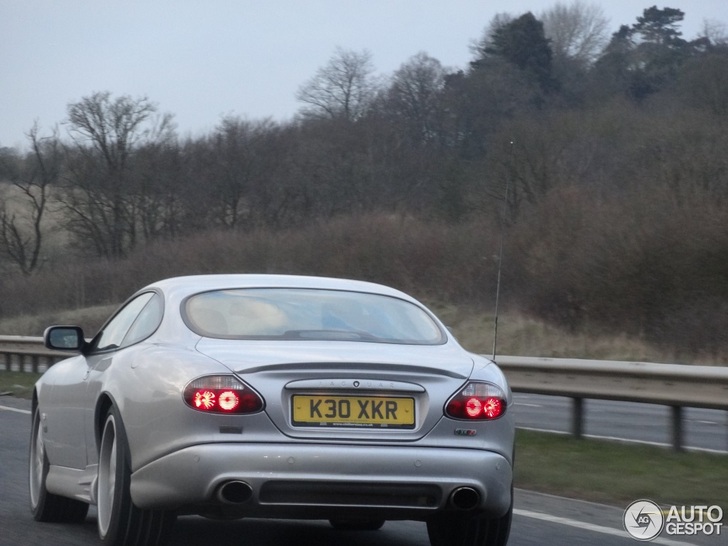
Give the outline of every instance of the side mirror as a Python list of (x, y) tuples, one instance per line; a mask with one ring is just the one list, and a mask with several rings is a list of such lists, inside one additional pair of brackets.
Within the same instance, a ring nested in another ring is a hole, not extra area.
[(46, 348), (54, 350), (81, 351), (86, 343), (82, 328), (75, 326), (51, 326), (45, 330), (43, 337)]

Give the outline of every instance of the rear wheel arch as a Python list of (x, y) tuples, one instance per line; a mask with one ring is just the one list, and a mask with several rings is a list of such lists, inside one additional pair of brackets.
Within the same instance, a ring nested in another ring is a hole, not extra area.
[(111, 398), (107, 398), (108, 402), (101, 403), (98, 407), (107, 407), (101, 422), (100, 440), (98, 444), (99, 454), (97, 488), (97, 525), (99, 536), (102, 542), (111, 546), (120, 546), (130, 544), (137, 546), (159, 546), (167, 541), (169, 530), (174, 523), (175, 517), (173, 513), (159, 510), (139, 509), (133, 502), (130, 492), (131, 466), (130, 452), (121, 414)]
[(114, 401), (109, 394), (103, 394), (97, 401), (94, 420), (94, 428), (97, 451), (100, 446), (101, 438), (107, 416), (111, 407), (115, 405)]

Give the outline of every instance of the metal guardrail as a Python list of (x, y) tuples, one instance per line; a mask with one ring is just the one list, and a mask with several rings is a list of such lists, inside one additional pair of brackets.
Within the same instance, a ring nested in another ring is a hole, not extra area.
[[(683, 408), (690, 407), (728, 410), (728, 367), (573, 359), (558, 359), (534, 357), (498, 356), (496, 361), (506, 375), (513, 391), (526, 393), (568, 397), (572, 399), (571, 431), (575, 436), (582, 437), (584, 429), (584, 399), (595, 399), (649, 403), (669, 406), (671, 410), (672, 445), (674, 449), (681, 450), (683, 445)], [(0, 336), (0, 371), (12, 371), (41, 373), (56, 362), (70, 355), (66, 352), (49, 350), (44, 347), (42, 337)]]
[(577, 437), (582, 437), (584, 428), (584, 399), (626, 401), (664, 405), (671, 408), (671, 425), (672, 445), (675, 450), (682, 450), (684, 437), (683, 408), (690, 407), (728, 410), (728, 367), (615, 361), (504, 356), (495, 359), (506, 375), (512, 390), (518, 392), (568, 397), (572, 399), (571, 432)]
[(45, 349), (42, 337), (0, 335), (0, 371), (9, 371), (33, 373), (41, 373), (56, 362), (70, 356), (68, 352), (56, 351)]

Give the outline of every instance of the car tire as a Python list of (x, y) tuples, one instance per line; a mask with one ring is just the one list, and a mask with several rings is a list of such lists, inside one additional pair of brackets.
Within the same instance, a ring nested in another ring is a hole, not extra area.
[(97, 523), (99, 536), (103, 544), (114, 546), (128, 545), (133, 546), (158, 546), (165, 543), (174, 520), (174, 516), (167, 512), (155, 510), (141, 510), (133, 504), (130, 492), (131, 469), (129, 448), (121, 418), (117, 409), (112, 406), (106, 416), (101, 434), (97, 486)]
[(427, 521), (427, 530), (431, 546), (504, 546), (508, 543), (513, 512), (513, 500), (508, 511), (503, 516), (496, 518), (485, 518), (481, 516), (447, 513), (431, 519)]
[(45, 449), (40, 411), (36, 405), (33, 412), (29, 453), (29, 488), (30, 506), (34, 519), (41, 522), (72, 523), (79, 523), (85, 520), (89, 507), (88, 503), (47, 492), (46, 483), (50, 465)]
[(385, 523), (385, 519), (332, 519), (328, 521), (334, 529), (341, 530), (368, 531), (372, 531), (379, 530)]

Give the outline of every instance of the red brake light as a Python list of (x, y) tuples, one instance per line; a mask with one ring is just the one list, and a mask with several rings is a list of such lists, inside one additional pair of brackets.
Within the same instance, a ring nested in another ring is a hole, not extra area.
[(218, 404), (221, 409), (225, 411), (234, 411), (240, 404), (240, 398), (236, 392), (232, 391), (224, 391), (219, 395), (218, 400)]
[(493, 384), (482, 382), (469, 382), (466, 386), (452, 397), (446, 405), (445, 412), (448, 416), (456, 419), (477, 420), (490, 420), (498, 418), (506, 411), (506, 397), (502, 389)]
[(263, 409), (264, 403), (262, 398), (247, 385), (233, 376), (206, 376), (195, 380), (189, 383), (184, 390), (184, 399), (187, 404), (194, 409), (202, 412), (236, 414), (255, 413)]

